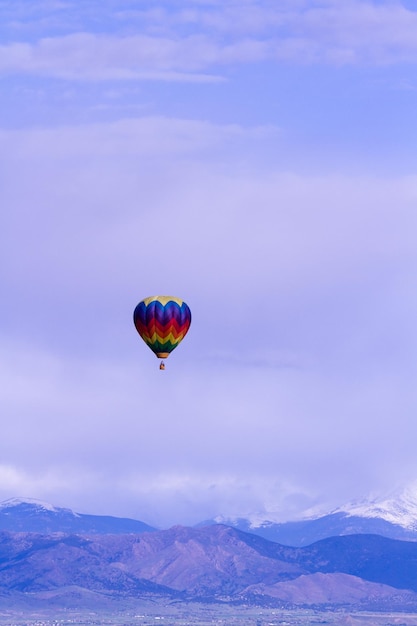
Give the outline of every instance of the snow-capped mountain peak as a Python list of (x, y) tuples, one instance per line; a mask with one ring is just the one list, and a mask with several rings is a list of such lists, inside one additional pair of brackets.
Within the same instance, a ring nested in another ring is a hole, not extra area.
[(412, 530), (417, 530), (417, 483), (413, 483), (407, 487), (384, 497), (379, 496), (356, 502), (352, 502), (333, 511), (334, 513), (343, 512), (350, 516), (355, 516), (367, 518), (379, 518)]
[(32, 506), (44, 509), (51, 511), (56, 511), (56, 507), (50, 504), (43, 501), (31, 498), (21, 498), (15, 497), (17, 498), (11, 498), (4, 501), (0, 502), (0, 509), (4, 509), (22, 505), (32, 505)]
[(77, 516), (71, 509), (63, 508), (56, 507), (51, 504), (47, 502), (36, 499), (30, 498), (24, 498), (14, 497), (16, 498), (11, 498), (4, 501), (0, 502), (0, 510), (4, 512), (5, 510), (14, 508), (19, 507), (21, 508), (26, 507), (31, 509), (35, 512), (43, 512), (47, 511), (53, 513), (59, 513), (65, 511), (65, 513)]
[(50, 533), (54, 532), (89, 533), (133, 533), (151, 532), (157, 529), (135, 519), (77, 513), (68, 508), (56, 507), (46, 502), (30, 498), (11, 498), (0, 503), (0, 529), (15, 532), (22, 532)]

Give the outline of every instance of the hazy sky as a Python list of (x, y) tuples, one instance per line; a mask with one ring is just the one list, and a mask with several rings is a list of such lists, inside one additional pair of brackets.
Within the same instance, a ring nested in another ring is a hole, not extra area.
[[(3, 420), (0, 447), (0, 500), (16, 496), (38, 498), (82, 512), (134, 517), (155, 525), (190, 524), (218, 515), (260, 515), (282, 521), (313, 511), (326, 511), (372, 492), (383, 492), (417, 478), (417, 147), (417, 10), (412, 0), (148, 0), (0, 0), (0, 281), (0, 412)], [(170, 293), (186, 300), (194, 316), (188, 336), (159, 372), (157, 359), (137, 335), (132, 322), (133, 309), (143, 297)]]

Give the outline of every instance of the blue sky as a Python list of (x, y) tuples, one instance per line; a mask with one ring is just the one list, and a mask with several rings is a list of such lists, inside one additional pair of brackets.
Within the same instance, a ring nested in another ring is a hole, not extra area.
[[(417, 13), (409, 1), (226, 1), (132, 2), (0, 2), (0, 184), (1, 216), (0, 405), (3, 423), (0, 463), (0, 499), (26, 495), (85, 512), (132, 516), (157, 525), (195, 522), (217, 515), (260, 515), (284, 521), (416, 480), (416, 377)], [(179, 295), (189, 304), (194, 318), (188, 335), (160, 373), (156, 359), (136, 335), (131, 316), (138, 300), (157, 293)]]

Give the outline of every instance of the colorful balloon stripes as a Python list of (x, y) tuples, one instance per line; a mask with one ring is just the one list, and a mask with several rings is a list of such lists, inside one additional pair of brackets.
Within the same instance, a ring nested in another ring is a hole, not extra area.
[(139, 334), (145, 342), (158, 358), (166, 358), (173, 351), (186, 335), (190, 326), (191, 320), (191, 312), (188, 306), (185, 302), (178, 298), (170, 296), (151, 296), (141, 301), (135, 308), (133, 317), (135, 326)]

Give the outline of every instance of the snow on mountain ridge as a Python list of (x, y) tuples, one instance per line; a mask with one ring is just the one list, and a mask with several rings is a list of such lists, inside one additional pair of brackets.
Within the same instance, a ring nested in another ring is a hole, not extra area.
[(401, 489), (397, 489), (385, 494), (371, 494), (367, 497), (357, 501), (353, 501), (331, 510), (320, 507), (312, 507), (306, 510), (295, 519), (283, 518), (282, 512), (274, 511), (266, 511), (237, 516), (218, 515), (213, 519), (218, 523), (222, 523), (235, 525), (244, 522), (252, 529), (266, 528), (278, 524), (297, 521), (306, 522), (317, 520), (328, 515), (343, 514), (349, 517), (357, 517), (371, 519), (380, 519), (408, 530), (417, 531), (417, 481)]
[(64, 512), (71, 515), (78, 517), (79, 515), (68, 508), (56, 507), (49, 503), (39, 500), (31, 498), (11, 498), (4, 501), (0, 502), (0, 510), (3, 510), (23, 505), (27, 505), (35, 509), (47, 511), (55, 513), (60, 513)]
[(265, 527), (277, 524), (283, 524), (288, 522), (301, 521), (307, 521), (317, 519), (328, 514), (328, 510), (323, 507), (311, 507), (295, 518), (288, 519), (288, 516), (284, 516), (281, 511), (265, 511), (258, 513), (253, 512), (240, 515), (217, 515), (212, 519), (217, 523), (226, 525), (229, 523), (236, 524), (240, 521), (244, 520), (248, 523), (250, 528), (256, 529), (261, 527)]
[(356, 516), (368, 518), (380, 518), (408, 529), (417, 530), (417, 484), (415, 483), (401, 491), (384, 498), (375, 498), (351, 503), (338, 508), (332, 513), (343, 512), (350, 516)]

